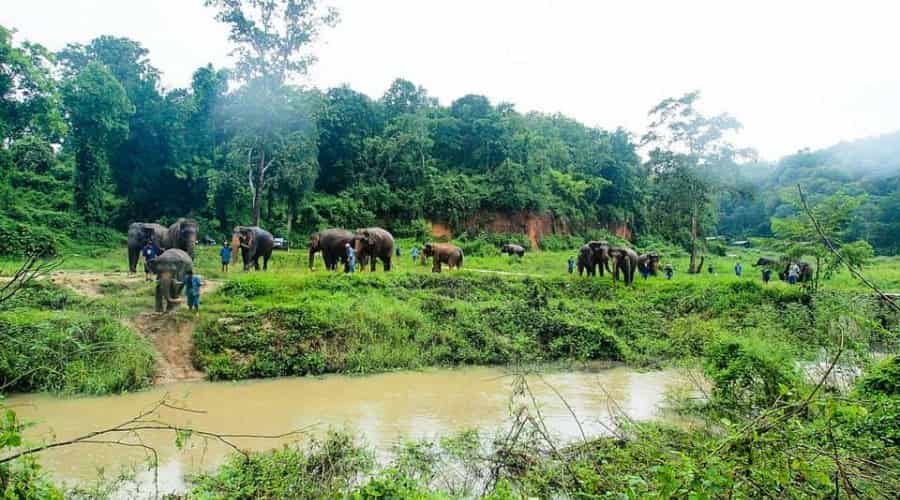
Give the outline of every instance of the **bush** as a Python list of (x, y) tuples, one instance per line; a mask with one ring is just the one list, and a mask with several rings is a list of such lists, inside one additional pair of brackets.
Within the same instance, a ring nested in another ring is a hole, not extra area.
[(18, 310), (0, 313), (0, 386), (12, 391), (49, 391), (67, 393), (105, 394), (137, 389), (148, 386), (154, 373), (153, 350), (145, 341), (113, 319), (80, 313), (51, 313)]
[(900, 356), (894, 355), (882, 361), (857, 381), (856, 386), (857, 392), (866, 397), (883, 396), (900, 396)]
[(0, 255), (18, 256), (33, 255), (44, 257), (54, 256), (58, 254), (66, 241), (59, 237), (58, 233), (44, 226), (20, 223), (0, 215)]
[(757, 411), (771, 406), (777, 402), (788, 402), (796, 396), (796, 390), (801, 382), (801, 377), (786, 349), (771, 342), (751, 337), (749, 338), (727, 338), (718, 342), (709, 348), (705, 356), (704, 371), (714, 385), (712, 392), (713, 404), (730, 410)]
[(363, 475), (372, 469), (374, 462), (371, 452), (356, 445), (350, 435), (330, 431), (324, 440), (315, 440), (303, 450), (291, 447), (260, 453), (253, 453), (248, 456), (236, 455), (213, 474), (197, 476), (194, 481), (195, 486), (188, 498), (244, 498), (267, 499), (304, 498), (340, 498), (346, 496), (352, 486), (358, 482)]

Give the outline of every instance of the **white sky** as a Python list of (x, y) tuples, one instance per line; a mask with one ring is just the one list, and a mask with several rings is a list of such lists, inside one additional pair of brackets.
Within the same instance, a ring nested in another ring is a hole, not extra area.
[[(493, 102), (510, 101), (521, 111), (562, 112), (590, 125), (612, 128), (620, 125), (638, 134), (645, 129), (648, 110), (661, 99), (695, 89), (703, 91), (703, 109), (709, 113), (727, 111), (745, 123), (738, 142), (755, 147), (769, 160), (804, 147), (823, 147), (841, 141), (900, 130), (900, 26), (900, 1), (730, 1), (372, 0), (335, 0), (343, 22), (325, 33), (308, 83), (322, 88), (345, 83), (377, 99), (398, 75), (421, 85), (445, 104), (469, 92), (487, 95)], [(166, 87), (188, 86), (192, 71), (203, 64), (228, 65), (226, 29), (213, 20), (213, 11), (202, 6), (202, 0), (0, 0), (0, 24), (18, 29), (17, 40), (30, 39), (56, 51), (68, 42), (86, 42), (102, 33), (130, 37), (148, 47), (152, 63), (162, 71)]]

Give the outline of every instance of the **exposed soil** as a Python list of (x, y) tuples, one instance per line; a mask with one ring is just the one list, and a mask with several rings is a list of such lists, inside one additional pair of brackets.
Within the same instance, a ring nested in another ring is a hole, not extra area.
[(145, 312), (126, 322), (129, 327), (146, 338), (153, 344), (159, 355), (157, 359), (157, 384), (189, 380), (198, 380), (203, 378), (203, 373), (195, 369), (193, 362), (194, 350), (193, 333), (198, 321), (193, 318), (180, 318), (173, 314), (160, 314), (153, 312)]
[(57, 271), (51, 274), (50, 279), (54, 284), (66, 287), (74, 291), (79, 294), (92, 298), (99, 298), (103, 297), (103, 284), (108, 283), (126, 284), (133, 286), (138, 284), (144, 280), (144, 274), (128, 274), (117, 272), (92, 272), (70, 271)]

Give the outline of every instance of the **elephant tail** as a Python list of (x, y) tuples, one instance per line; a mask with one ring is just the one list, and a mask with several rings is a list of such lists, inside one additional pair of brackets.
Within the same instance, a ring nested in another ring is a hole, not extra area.
[(459, 259), (457, 269), (462, 268), (464, 259), (464, 255), (462, 250), (460, 248), (459, 253)]

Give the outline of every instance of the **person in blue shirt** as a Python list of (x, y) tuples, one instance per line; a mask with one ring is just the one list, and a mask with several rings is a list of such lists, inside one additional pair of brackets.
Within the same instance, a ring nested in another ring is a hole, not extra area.
[(345, 246), (347, 261), (345, 268), (345, 273), (351, 273), (355, 272), (356, 256), (354, 248), (348, 243), (346, 243)]
[(418, 256), (419, 255), (419, 251), (417, 247), (413, 246), (410, 253), (412, 260), (413, 264), (415, 264)]
[(673, 275), (674, 271), (673, 267), (669, 264), (665, 264), (667, 265), (664, 268), (664, 273), (666, 277), (667, 280), (671, 280)]
[(737, 277), (740, 277), (742, 273), (742, 267), (740, 262), (738, 261), (735, 265), (735, 273)]
[(575, 264), (575, 258), (572, 256), (570, 256), (567, 261), (568, 267), (568, 273), (571, 274), (574, 272)]
[(401, 247), (400, 249), (399, 245), (395, 247), (395, 256), (399, 258), (402, 256)]
[(203, 285), (200, 275), (194, 275), (192, 271), (187, 271), (183, 283), (189, 309), (198, 312), (200, 303), (200, 289)]
[(228, 272), (228, 266), (230, 262), (232, 253), (232, 249), (228, 246), (227, 241), (223, 241), (222, 250), (221, 248), (220, 252), (222, 267), (222, 272)]
[(147, 241), (142, 250), (142, 254), (144, 258), (145, 277), (146, 281), (151, 281), (151, 271), (150, 264), (160, 255), (160, 249), (152, 239)]

